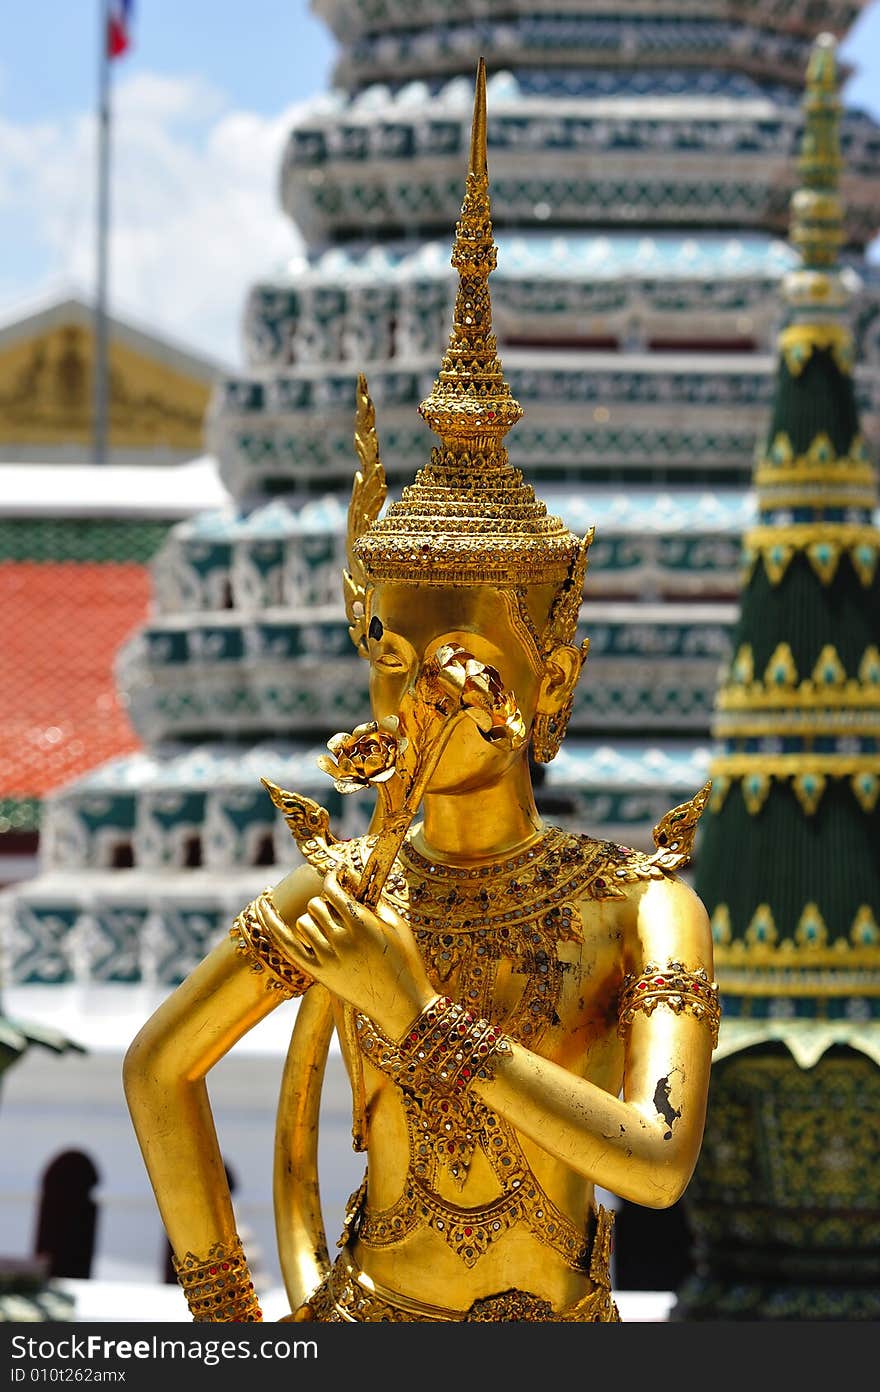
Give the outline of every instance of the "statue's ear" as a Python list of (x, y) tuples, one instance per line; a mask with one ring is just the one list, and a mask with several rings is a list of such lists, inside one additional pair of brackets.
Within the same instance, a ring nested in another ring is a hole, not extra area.
[(545, 669), (538, 695), (536, 710), (538, 714), (551, 715), (562, 710), (571, 698), (580, 674), (583, 660), (581, 650), (573, 645), (566, 644), (555, 647), (545, 659)]

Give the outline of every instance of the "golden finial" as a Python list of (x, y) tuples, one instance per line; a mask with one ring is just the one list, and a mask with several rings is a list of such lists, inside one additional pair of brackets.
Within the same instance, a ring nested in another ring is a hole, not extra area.
[(479, 59), (465, 194), (455, 236), (451, 262), (459, 276), (452, 330), (436, 383), (418, 410), (441, 442), (411, 485), (352, 540), (351, 552), (364, 581), (396, 581), (424, 585), (484, 585), (517, 586), (550, 583), (564, 586), (573, 606), (573, 621), (566, 608), (553, 629), (574, 627), (591, 531), (583, 540), (572, 534), (560, 519), (551, 515), (509, 460), (502, 438), (524, 413), (505, 382), (493, 333), (488, 278), (497, 263), (490, 212), (486, 140), (486, 68)]
[(470, 152), (469, 173), (483, 177), (488, 177), (487, 139), (486, 65), (482, 55), (478, 61), (475, 85), (474, 107), (472, 121)]
[(807, 267), (829, 267), (835, 264), (838, 250), (843, 240), (842, 207), (838, 191), (841, 162), (839, 132), (841, 105), (838, 94), (838, 78), (835, 37), (824, 32), (814, 41), (807, 69), (804, 103), (805, 121), (798, 166), (803, 183), (792, 198), (790, 240), (800, 252)]
[(497, 255), (492, 229), (488, 180), (485, 60), (480, 58), (477, 70), (468, 173), (465, 193), (450, 261), (460, 275), (449, 345), (431, 394), (419, 406), (421, 416), (447, 447), (455, 451), (468, 447), (476, 438), (488, 442), (499, 441), (524, 413), (505, 382), (491, 325), (492, 321), (488, 277), (495, 268)]

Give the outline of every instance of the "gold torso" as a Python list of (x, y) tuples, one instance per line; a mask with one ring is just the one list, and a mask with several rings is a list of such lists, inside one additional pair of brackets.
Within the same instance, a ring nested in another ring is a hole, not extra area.
[[(349, 1074), (363, 1076), (368, 1179), (348, 1214), (351, 1251), (360, 1270), (377, 1283), (437, 1305), (467, 1304), (513, 1286), (528, 1289), (561, 1309), (589, 1293), (594, 1201), (592, 1185), (516, 1130), (470, 1091), (454, 1103), (438, 1095), (413, 1096), (398, 1086), (380, 1064), (391, 1047), (362, 1016), (357, 1018), (356, 1047), (338, 1006), (337, 1027)], [(550, 828), (521, 855), (469, 868), (427, 861), (408, 839), (385, 886), (385, 898), (410, 923), (433, 987), (500, 1027), (509, 1038), (616, 1096), (622, 1083), (624, 1048), (618, 1033), (618, 1008), (636, 913), (624, 886), (657, 876), (646, 857), (608, 843)], [(321, 871), (343, 862), (360, 873), (370, 848), (370, 839), (303, 848)]]

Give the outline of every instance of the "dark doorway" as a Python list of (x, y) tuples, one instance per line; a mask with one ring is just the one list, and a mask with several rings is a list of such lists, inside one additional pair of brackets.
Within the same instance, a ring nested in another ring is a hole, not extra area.
[(693, 1271), (692, 1236), (682, 1200), (666, 1209), (652, 1209), (627, 1201), (622, 1201), (615, 1215), (614, 1242), (614, 1266), (615, 1286), (622, 1290), (659, 1291), (674, 1292)]
[(90, 1278), (94, 1252), (97, 1221), (97, 1206), (92, 1197), (92, 1192), (100, 1177), (91, 1157), (80, 1151), (70, 1150), (57, 1155), (45, 1170), (42, 1179), (35, 1248), (35, 1254), (48, 1260), (48, 1275), (53, 1277)]

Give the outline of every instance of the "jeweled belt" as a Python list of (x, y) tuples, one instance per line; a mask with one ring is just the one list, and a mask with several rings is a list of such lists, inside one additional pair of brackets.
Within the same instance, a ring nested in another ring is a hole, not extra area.
[(532, 1293), (516, 1289), (510, 1289), (476, 1299), (467, 1310), (457, 1310), (427, 1303), (384, 1287), (361, 1270), (347, 1249), (342, 1252), (319, 1288), (297, 1315), (297, 1319), (318, 1322), (619, 1322), (619, 1315), (610, 1291), (609, 1260), (613, 1214), (599, 1206), (597, 1210), (589, 1274), (595, 1287), (574, 1304), (556, 1312), (549, 1301)]

